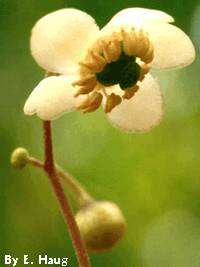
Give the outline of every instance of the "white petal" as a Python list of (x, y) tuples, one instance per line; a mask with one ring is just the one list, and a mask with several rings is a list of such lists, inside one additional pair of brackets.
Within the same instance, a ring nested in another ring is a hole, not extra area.
[(165, 22), (167, 23), (174, 22), (174, 21), (173, 17), (164, 12), (158, 10), (141, 8), (126, 8), (128, 9), (124, 9), (119, 12), (113, 17), (109, 23), (109, 24), (116, 25), (129, 25), (134, 27), (143, 25), (144, 23), (155, 22)]
[(74, 97), (74, 95), (77, 91), (71, 84), (75, 77), (71, 77), (59, 76), (61, 77), (56, 76), (52, 76), (42, 80), (32, 92), (28, 98), (25, 104), (24, 109), (24, 114), (29, 115), (37, 114), (38, 117), (44, 120), (51, 120), (59, 117), (64, 113), (69, 112), (75, 109), (85, 98), (84, 96)]
[[(111, 113), (108, 113), (108, 117), (111, 122), (114, 126), (119, 127), (122, 131), (129, 132), (133, 132), (142, 133), (150, 131), (154, 127), (159, 124), (163, 116), (163, 101), (159, 85), (155, 79), (149, 74), (147, 74), (144, 80), (140, 84), (140, 90), (136, 93), (134, 97), (129, 100), (125, 100), (118, 106), (111, 111)], [(118, 90), (117, 85), (116, 88)]]
[(150, 39), (154, 46), (154, 52), (155, 56), (153, 61), (152, 66), (156, 68), (164, 68), (179, 67), (183, 67), (190, 64), (194, 61), (195, 57), (195, 50), (193, 45), (190, 39), (182, 30), (175, 26), (170, 24), (162, 23), (157, 24), (149, 24), (145, 25), (145, 29), (149, 34)]
[(38, 64), (43, 68), (48, 71), (56, 73), (60, 73), (65, 74), (74, 72), (77, 67), (77, 64), (94, 35), (98, 33), (99, 29), (95, 22), (93, 18), (86, 13), (76, 9), (70, 8), (66, 8), (54, 12), (47, 15), (38, 20), (33, 28), (30, 42), (30, 46), (32, 55)]

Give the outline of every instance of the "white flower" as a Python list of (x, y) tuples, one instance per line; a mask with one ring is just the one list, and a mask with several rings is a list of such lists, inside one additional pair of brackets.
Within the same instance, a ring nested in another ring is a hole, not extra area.
[(139, 8), (131, 8), (125, 9), (116, 14), (104, 28), (100, 30), (91, 16), (79, 10), (69, 8), (59, 10), (45, 16), (38, 21), (32, 31), (30, 46), (32, 55), (38, 64), (47, 71), (59, 76), (45, 78), (33, 91), (26, 102), (24, 109), (25, 114), (30, 115), (36, 113), (42, 120), (52, 120), (71, 110), (80, 109), (84, 112), (91, 112), (95, 110), (102, 104), (109, 120), (116, 126), (127, 132), (144, 132), (148, 131), (159, 123), (163, 115), (163, 100), (159, 85), (149, 72), (152, 68), (163, 69), (175, 67), (181, 67), (191, 64), (195, 58), (195, 49), (189, 38), (182, 30), (171, 24), (175, 20), (170, 16), (162, 11)]

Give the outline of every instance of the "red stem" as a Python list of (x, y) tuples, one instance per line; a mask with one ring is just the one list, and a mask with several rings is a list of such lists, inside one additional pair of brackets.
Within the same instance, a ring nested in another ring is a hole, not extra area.
[(44, 168), (48, 176), (51, 183), (56, 196), (60, 205), (60, 208), (62, 212), (69, 230), (70, 235), (73, 243), (74, 248), (76, 252), (78, 262), (80, 267), (90, 267), (90, 265), (89, 258), (87, 253), (83, 242), (81, 238), (79, 230), (76, 223), (71, 209), (60, 182), (56, 172), (54, 163), (53, 154), (52, 142), (51, 131), (51, 122), (49, 121), (44, 121), (44, 131), (45, 153), (45, 161)]

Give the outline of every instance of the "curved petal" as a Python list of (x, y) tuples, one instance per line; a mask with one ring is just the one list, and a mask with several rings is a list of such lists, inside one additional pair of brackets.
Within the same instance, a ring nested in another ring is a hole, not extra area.
[(154, 22), (164, 22), (169, 23), (174, 22), (174, 21), (173, 17), (164, 12), (158, 10), (142, 8), (128, 8), (122, 10), (115, 15), (108, 24), (113, 25), (129, 25), (133, 27), (141, 26), (145, 23)]
[(77, 91), (71, 84), (74, 79), (73, 77), (68, 78), (64, 76), (53, 76), (43, 79), (32, 92), (28, 98), (25, 104), (24, 109), (24, 114), (29, 115), (37, 114), (38, 117), (44, 120), (52, 120), (59, 117), (63, 114), (67, 112), (73, 111), (85, 98), (85, 96), (74, 97)]
[[(124, 100), (120, 105), (115, 108), (108, 114), (108, 118), (112, 124), (120, 129), (125, 132), (131, 132), (142, 133), (150, 131), (154, 127), (159, 124), (163, 116), (163, 101), (159, 85), (155, 79), (149, 74), (147, 74), (144, 80), (139, 84), (140, 88), (138, 92), (129, 100)], [(117, 85), (115, 90), (118, 90)]]
[(190, 39), (182, 30), (177, 27), (173, 25), (164, 23), (158, 24), (146, 24), (144, 29), (148, 32), (150, 40), (153, 44), (154, 48), (154, 59), (152, 63), (152, 67), (165, 69), (163, 68), (179, 67), (183, 67), (190, 64), (194, 61), (195, 57), (195, 50), (193, 45)]
[(39, 19), (33, 28), (30, 41), (30, 46), (32, 55), (36, 61), (41, 67), (50, 72), (59, 73), (65, 74), (74, 72), (77, 67), (77, 64), (94, 35), (98, 33), (99, 29), (95, 22), (93, 18), (86, 13), (76, 9), (70, 8), (66, 8), (51, 13)]

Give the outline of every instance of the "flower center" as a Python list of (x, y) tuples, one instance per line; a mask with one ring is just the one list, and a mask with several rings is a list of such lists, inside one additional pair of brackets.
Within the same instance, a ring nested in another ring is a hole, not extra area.
[(111, 86), (117, 84), (119, 84), (120, 88), (123, 90), (130, 88), (136, 84), (138, 80), (139, 80), (141, 67), (136, 62), (136, 57), (132, 56), (129, 56), (122, 52), (118, 60), (114, 62), (108, 63), (101, 72), (97, 73), (96, 74), (97, 80), (102, 84), (106, 86)]
[[(154, 55), (154, 49), (147, 34), (143, 30), (139, 30), (129, 27), (123, 27), (121, 28), (116, 28), (116, 30), (109, 34), (108, 32), (103, 36), (97, 39), (88, 51), (83, 61), (79, 62), (80, 66), (79, 73), (80, 78), (72, 84), (75, 86), (79, 86), (79, 89), (75, 96), (86, 94), (88, 97), (78, 108), (85, 112), (91, 112), (97, 109), (102, 102), (103, 98), (105, 99), (104, 112), (109, 112), (124, 100), (129, 100), (136, 94), (139, 89), (140, 85), (138, 82), (142, 82), (150, 68), (149, 63), (152, 62)], [(112, 92), (112, 86), (117, 84), (123, 90), (123, 94), (117, 92)]]

